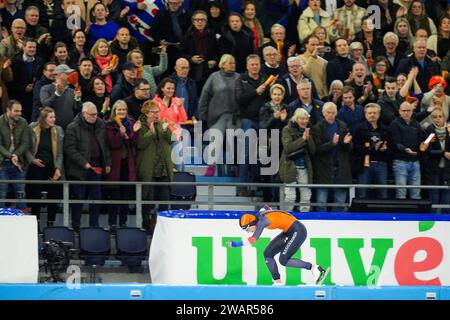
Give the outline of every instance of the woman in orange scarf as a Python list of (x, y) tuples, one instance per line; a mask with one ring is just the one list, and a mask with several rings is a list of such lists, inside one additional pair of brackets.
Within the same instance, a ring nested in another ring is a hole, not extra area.
[(106, 89), (108, 93), (111, 93), (113, 85), (113, 76), (115, 79), (115, 72), (117, 68), (118, 64), (118, 57), (112, 54), (110, 47), (108, 43), (105, 39), (99, 39), (95, 43), (90, 52), (93, 59), (101, 70), (101, 75), (104, 77), (106, 85)]

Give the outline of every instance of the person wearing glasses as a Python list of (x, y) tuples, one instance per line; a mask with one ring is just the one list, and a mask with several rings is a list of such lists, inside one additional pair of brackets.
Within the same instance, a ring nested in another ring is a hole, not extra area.
[[(285, 88), (285, 92), (284, 103), (288, 104), (298, 99), (299, 97), (298, 91), (296, 87), (302, 80), (311, 80), (304, 75), (304, 62), (297, 57), (291, 57), (287, 59), (288, 73), (279, 78), (278, 82)], [(317, 97), (315, 86), (313, 82), (311, 82), (312, 89), (312, 93), (315, 98)]]
[[(82, 110), (67, 127), (64, 140), (64, 152), (66, 175), (68, 180), (89, 181), (102, 181), (103, 175), (109, 175), (111, 168), (111, 155), (107, 140), (105, 125), (104, 121), (99, 118), (97, 108), (93, 103), (88, 101), (83, 103)], [(100, 184), (87, 185), (77, 184), (71, 186), (71, 198), (79, 200), (102, 200), (102, 190)], [(80, 230), (82, 203), (72, 204), (72, 227), (76, 232)], [(90, 205), (89, 227), (99, 227), (99, 221), (100, 205)]]
[(267, 75), (279, 76), (280, 77), (288, 73), (286, 66), (280, 63), (281, 61), (281, 55), (278, 50), (271, 46), (266, 46), (263, 50), (263, 59), (264, 59), (262, 68), (262, 72)]
[(189, 60), (191, 67), (191, 77), (197, 82), (197, 88), (201, 89), (209, 76), (212, 72), (217, 70), (218, 56), (219, 55), (215, 33), (207, 27), (207, 13), (203, 11), (199, 10), (193, 13), (192, 18), (192, 26), (189, 27), (182, 41), (182, 56)]
[(134, 93), (125, 99), (125, 102), (128, 107), (128, 113), (134, 120), (138, 119), (141, 113), (141, 109), (143, 105), (150, 97), (150, 90), (151, 88), (149, 82), (145, 79), (137, 79), (136, 84), (134, 88)]
[[(142, 107), (142, 113), (138, 121), (141, 125), (137, 142), (137, 152), (136, 161), (137, 177), (138, 181), (151, 182), (169, 182), (173, 181), (173, 164), (171, 154), (171, 139), (172, 133), (169, 129), (169, 122), (161, 121), (160, 111), (158, 103), (152, 100), (147, 100)], [(169, 201), (170, 196), (170, 185), (145, 185), (142, 190), (142, 199), (149, 200)], [(153, 233), (157, 217), (154, 204), (149, 205), (144, 205), (142, 211), (143, 223), (142, 227), (150, 234)], [(161, 211), (167, 210), (168, 204), (160, 204), (157, 209)]]

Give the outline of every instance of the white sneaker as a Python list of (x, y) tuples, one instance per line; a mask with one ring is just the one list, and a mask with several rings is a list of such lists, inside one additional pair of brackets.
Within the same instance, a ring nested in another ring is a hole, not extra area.
[(284, 283), (280, 282), (282, 283), (277, 282), (273, 282), (273, 286), (284, 286)]

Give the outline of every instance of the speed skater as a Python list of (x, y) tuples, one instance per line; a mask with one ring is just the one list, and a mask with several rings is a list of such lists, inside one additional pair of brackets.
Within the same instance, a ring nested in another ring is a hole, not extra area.
[(276, 262), (274, 258), (279, 252), (279, 263), (284, 266), (311, 270), (316, 284), (321, 285), (331, 269), (329, 268), (325, 269), (318, 265), (303, 261), (292, 257), (299, 249), (307, 237), (307, 231), (305, 226), (292, 215), (286, 211), (278, 210), (272, 210), (269, 206), (265, 205), (256, 215), (250, 214), (243, 214), (240, 218), (239, 222), (242, 229), (253, 234), (247, 241), (240, 241), (236, 242), (232, 241), (228, 242), (229, 247), (238, 247), (255, 243), (261, 235), (265, 228), (272, 229), (281, 229), (283, 232), (271, 240), (264, 252), (265, 262), (271, 272), (273, 280), (277, 285), (282, 283)]

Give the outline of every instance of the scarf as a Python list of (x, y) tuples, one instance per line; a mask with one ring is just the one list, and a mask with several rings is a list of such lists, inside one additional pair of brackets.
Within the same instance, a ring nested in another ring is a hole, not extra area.
[(129, 137), (131, 134), (132, 126), (131, 122), (127, 116), (126, 118), (125, 118), (121, 120), (122, 124), (126, 129), (126, 132)]
[[(97, 55), (96, 60), (97, 65), (99, 66), (101, 71), (102, 71), (108, 67), (110, 66), (110, 64), (112, 56), (110, 55), (103, 57), (99, 55)], [(111, 93), (112, 89), (112, 79), (110, 74), (106, 75), (108, 76), (103, 76), (104, 79), (106, 84), (106, 91), (109, 93)]]
[(137, 69), (137, 74), (136, 78), (139, 79), (143, 78), (143, 74), (144, 66), (138, 66)]
[(208, 43), (207, 38), (208, 34), (206, 30), (206, 28), (203, 32), (199, 32), (196, 28), (193, 28), (193, 32), (195, 41), (196, 43), (198, 54), (206, 58), (208, 55)]
[(445, 125), (443, 127), (439, 127), (435, 126), (435, 130), (436, 136), (439, 141), (445, 141), (445, 140), (447, 133), (447, 129)]
[(181, 26), (180, 26), (178, 18), (183, 12), (182, 8), (181, 8), (175, 12), (171, 12), (169, 13), (171, 18), (173, 30), (174, 33), (176, 38), (177, 38), (177, 41), (181, 40), (183, 36), (183, 32)]

